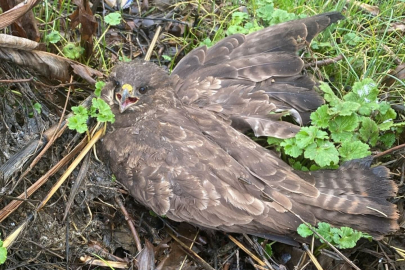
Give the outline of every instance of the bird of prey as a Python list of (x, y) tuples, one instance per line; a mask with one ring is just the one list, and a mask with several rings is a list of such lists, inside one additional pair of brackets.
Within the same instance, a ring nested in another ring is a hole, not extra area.
[(278, 120), (287, 113), (291, 115), (301, 124), (307, 122), (309, 113), (322, 104), (323, 100), (314, 90), (315, 84), (312, 79), (302, 73), (304, 63), (296, 53), (329, 25), (344, 17), (338, 12), (331, 12), (269, 27), (248, 35), (237, 34), (227, 37), (209, 49), (204, 46), (194, 50), (184, 57), (170, 75), (153, 63), (138, 60), (117, 65), (112, 71), (108, 82), (102, 92), (102, 98), (111, 106), (116, 118), (115, 123), (110, 125), (103, 140), (97, 145), (100, 158), (111, 168), (117, 179), (125, 185), (135, 199), (158, 214), (180, 222), (188, 222), (200, 227), (231, 232), (263, 235), (286, 242), (297, 237), (296, 229), (302, 222), (296, 215), (312, 224), (322, 221), (338, 226), (348, 226), (369, 233), (377, 239), (398, 229), (396, 206), (387, 201), (388, 197), (394, 196), (397, 190), (395, 183), (388, 179), (388, 170), (382, 166), (370, 168), (370, 159), (357, 160), (343, 164), (339, 169), (304, 172), (294, 170), (274, 153), (257, 144), (242, 132), (252, 129), (256, 136), (292, 137), (300, 127)]

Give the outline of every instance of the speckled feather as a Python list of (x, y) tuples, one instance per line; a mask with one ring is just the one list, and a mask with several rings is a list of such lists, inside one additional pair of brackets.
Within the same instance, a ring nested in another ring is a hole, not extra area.
[[(331, 23), (343, 17), (338, 13), (329, 13), (274, 26), (246, 36), (238, 35), (226, 38), (210, 49), (198, 48), (185, 57), (170, 76), (154, 64), (142, 61), (123, 63), (114, 68), (110, 81), (103, 90), (102, 97), (111, 105), (117, 121), (110, 126), (104, 138), (98, 145), (99, 156), (111, 169), (119, 181), (125, 185), (135, 199), (157, 213), (177, 221), (184, 221), (206, 228), (218, 229), (229, 232), (241, 232), (266, 235), (288, 243), (285, 237), (296, 238), (296, 227), (301, 223), (289, 210), (299, 215), (308, 222), (325, 221), (335, 225), (346, 225), (369, 233), (378, 238), (398, 228), (396, 207), (385, 199), (394, 195), (397, 189), (395, 183), (388, 179), (388, 171), (384, 167), (370, 168), (370, 159), (354, 161), (344, 164), (338, 171), (326, 170), (309, 173), (295, 171), (274, 154), (254, 142), (241, 132), (250, 127), (259, 135), (288, 137), (297, 130), (293, 125), (279, 122), (268, 114), (280, 110), (294, 110), (298, 113), (311, 111), (322, 103), (320, 98), (313, 90), (314, 83), (308, 77), (301, 75), (302, 61), (296, 55), (296, 51)], [(140, 98), (138, 102), (120, 114), (113, 95), (124, 84), (129, 84), (135, 89), (147, 86), (147, 91)], [(302, 101), (302, 92), (308, 100)]]

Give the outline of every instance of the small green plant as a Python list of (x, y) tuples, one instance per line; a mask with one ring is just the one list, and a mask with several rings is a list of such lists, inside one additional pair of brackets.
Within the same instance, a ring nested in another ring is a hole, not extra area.
[(39, 115), (41, 113), (42, 105), (40, 103), (36, 102), (37, 103), (34, 103), (33, 107), (37, 112)]
[[(40, 104), (36, 102), (36, 103), (33, 104), (32, 107), (39, 115), (41, 112), (42, 107), (41, 104)], [(28, 114), (29, 118), (32, 118), (34, 115), (34, 111), (30, 111)]]
[(52, 31), (44, 37), (46, 41), (51, 43), (54, 44), (58, 43), (61, 39), (60, 33), (57, 31)]
[(74, 115), (68, 118), (68, 125), (69, 129), (74, 130), (80, 133), (86, 132), (88, 131), (87, 120), (91, 117), (96, 118), (98, 122), (103, 123), (109, 122), (114, 123), (115, 117), (111, 110), (109, 106), (105, 101), (100, 98), (101, 93), (101, 89), (104, 87), (105, 83), (103, 82), (96, 82), (96, 88), (95, 92), (96, 98), (92, 98), (92, 104), (89, 110), (82, 106), (75, 106), (71, 108), (74, 114)]
[(77, 46), (73, 43), (67, 43), (63, 48), (63, 52), (66, 57), (70, 59), (77, 59), (83, 54), (84, 50), (84, 48), (80, 46)]
[(7, 258), (7, 250), (4, 246), (3, 248), (3, 242), (0, 238), (0, 266), (2, 263), (3, 265), (6, 260)]
[[(296, 163), (296, 159), (302, 156), (307, 159), (314, 161), (317, 165), (311, 169), (317, 169), (320, 167), (330, 167), (334, 168), (338, 165), (340, 161), (344, 161), (366, 157), (371, 154), (370, 148), (377, 145), (388, 148), (392, 146), (395, 141), (395, 132), (399, 131), (405, 123), (393, 123), (397, 115), (388, 102), (378, 100), (379, 91), (375, 82), (370, 79), (364, 79), (363, 81), (355, 83), (351, 92), (339, 98), (326, 83), (321, 84), (320, 88), (324, 93), (324, 97), (327, 103), (319, 108), (311, 114), (311, 126), (301, 128), (294, 138), (283, 140), (267, 139), (270, 145), (280, 145), (286, 154), (294, 158), (290, 160), (290, 164), (295, 164), (294, 168), (301, 169), (300, 165)], [(304, 166), (304, 171), (308, 168)]]
[(232, 13), (232, 18), (229, 26), (226, 32), (228, 36), (237, 33), (248, 34), (259, 30), (265, 27), (292, 20), (304, 17), (304, 16), (288, 12), (282, 9), (276, 9), (274, 6), (273, 0), (259, 0), (255, 2), (256, 5), (249, 8), (253, 10), (252, 13), (256, 15), (252, 18), (248, 13), (244, 12), (237, 11)]
[(118, 12), (113, 12), (115, 13), (111, 13), (105, 16), (104, 19), (105, 23), (106, 23), (112, 26), (118, 25), (121, 22), (122, 18), (121, 14)]
[[(329, 242), (335, 246), (341, 249), (353, 248), (357, 242), (361, 238), (365, 238), (370, 240), (373, 238), (369, 234), (360, 232), (351, 228), (347, 227), (335, 228), (330, 226), (330, 224), (323, 222), (319, 222), (317, 227), (312, 227), (313, 231), (314, 230)], [(319, 238), (321, 243), (325, 242), (317, 236), (306, 224), (302, 224), (296, 229), (299, 235), (305, 238), (314, 234), (315, 238)]]

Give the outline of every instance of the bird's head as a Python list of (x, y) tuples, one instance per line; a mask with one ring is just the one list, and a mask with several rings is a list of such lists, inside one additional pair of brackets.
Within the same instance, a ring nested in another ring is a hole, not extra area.
[(103, 99), (112, 106), (118, 105), (120, 113), (122, 113), (127, 110), (135, 110), (137, 106), (150, 102), (154, 97), (154, 95), (162, 89), (166, 90), (166, 86), (170, 84), (170, 77), (159, 67), (153, 63), (140, 60), (133, 60), (135, 61), (120, 64), (113, 68), (111, 72), (107, 83), (102, 92)]

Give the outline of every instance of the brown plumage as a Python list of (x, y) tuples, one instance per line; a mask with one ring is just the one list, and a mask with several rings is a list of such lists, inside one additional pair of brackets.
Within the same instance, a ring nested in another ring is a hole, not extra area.
[(142, 61), (119, 64), (112, 72), (109, 81), (101, 95), (111, 106), (117, 117), (98, 147), (100, 157), (110, 166), (117, 179), (126, 186), (134, 198), (154, 211), (176, 221), (184, 221), (203, 227), (226, 231), (266, 235), (282, 241), (296, 237), (296, 228), (301, 222), (289, 209), (314, 225), (318, 221), (325, 221), (337, 226), (345, 225), (367, 232), (378, 238), (398, 228), (396, 207), (385, 199), (394, 196), (397, 188), (394, 182), (388, 179), (388, 170), (384, 167), (370, 168), (371, 159), (358, 160), (344, 164), (337, 170), (324, 170), (308, 173), (295, 171), (274, 154), (254, 142), (241, 132), (251, 128), (257, 136), (292, 137), (299, 127), (277, 120), (288, 111), (299, 121), (307, 122), (308, 114), (324, 102), (313, 89), (314, 81), (302, 74), (303, 62), (297, 55), (297, 50), (303, 47), (331, 23), (343, 18), (340, 13), (333, 12), (276, 25), (245, 36), (240, 34), (228, 37), (209, 49), (203, 47), (195, 49), (181, 61), (170, 76), (154, 64)]

